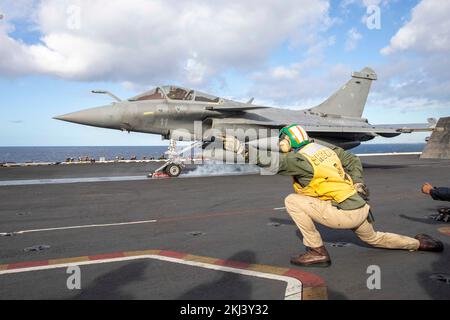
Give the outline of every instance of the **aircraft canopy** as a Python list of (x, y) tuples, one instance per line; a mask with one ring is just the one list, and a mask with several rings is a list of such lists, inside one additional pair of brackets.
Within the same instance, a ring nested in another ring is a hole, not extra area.
[(132, 98), (128, 101), (133, 101), (156, 100), (163, 99), (166, 97), (171, 100), (191, 101), (202, 102), (215, 103), (219, 103), (221, 99), (217, 97), (204, 93), (176, 86), (165, 86), (159, 87)]

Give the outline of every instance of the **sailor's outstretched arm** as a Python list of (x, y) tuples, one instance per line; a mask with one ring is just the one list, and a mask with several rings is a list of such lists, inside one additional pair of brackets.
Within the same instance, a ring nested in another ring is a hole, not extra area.
[(312, 166), (304, 156), (298, 153), (291, 152), (289, 153), (282, 153), (277, 150), (269, 150), (259, 149), (251, 145), (245, 145), (232, 138), (230, 138), (224, 142), (224, 149), (237, 154), (243, 156), (245, 163), (253, 164), (262, 168), (265, 174), (278, 174), (288, 176), (296, 176), (298, 177), (311, 176), (313, 171)]
[(433, 199), (435, 200), (446, 201), (450, 201), (450, 188), (441, 187), (437, 187), (430, 190), (430, 194)]

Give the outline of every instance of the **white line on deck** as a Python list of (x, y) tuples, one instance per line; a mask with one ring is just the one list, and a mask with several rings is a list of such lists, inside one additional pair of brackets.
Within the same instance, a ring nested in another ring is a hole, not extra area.
[(99, 177), (77, 178), (72, 178), (50, 179), (24, 180), (16, 180), (0, 181), (0, 186), (17, 186), (32, 185), (55, 184), (64, 184), (79, 183), (102, 182), (127, 181), (150, 180), (146, 176), (143, 175), (139, 176), (128, 176), (106, 177)]
[(250, 276), (286, 282), (287, 286), (285, 292), (285, 300), (302, 300), (302, 294), (303, 286), (301, 281), (292, 277), (279, 275), (248, 270), (216, 265), (211, 264), (168, 257), (156, 255), (144, 255), (142, 256), (137, 256), (87, 261), (44, 266), (31, 267), (20, 269), (16, 269), (0, 271), (0, 275), (10, 274), (34, 271), (47, 270), (61, 268), (66, 268), (72, 266), (77, 266), (107, 263), (129, 261), (140, 259), (154, 259), (169, 262), (188, 265), (198, 267), (219, 271), (233, 273)]
[(0, 236), (4, 236), (12, 234), (16, 235), (20, 234), (31, 233), (39, 232), (52, 231), (62, 230), (77, 229), (89, 228), (104, 227), (116, 226), (131, 225), (142, 224), (155, 223), (158, 221), (156, 220), (147, 220), (145, 221), (124, 222), (122, 223), (100, 224), (87, 225), (73, 226), (66, 227), (48, 228), (42, 229), (26, 230), (8, 233), (0, 233)]
[[(13, 186), (41, 185), (52, 184), (69, 184), (82, 183), (105, 182), (112, 182), (135, 181), (144, 181), (161, 180), (159, 179), (153, 179), (149, 178), (144, 175), (138, 176), (128, 176), (106, 177), (98, 177), (76, 178), (47, 179), (25, 180), (10, 180), (0, 181), (0, 187)], [(227, 174), (220, 173), (216, 174), (200, 175), (192, 174), (188, 173), (180, 175), (177, 179), (201, 178), (225, 176), (252, 175), (256, 173), (247, 173), (237, 172), (235, 173), (225, 173)]]
[(279, 208), (275, 208), (272, 210), (286, 210), (286, 207), (280, 207)]

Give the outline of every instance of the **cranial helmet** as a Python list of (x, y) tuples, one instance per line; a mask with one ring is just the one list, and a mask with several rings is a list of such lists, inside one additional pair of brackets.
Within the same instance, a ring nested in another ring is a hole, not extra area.
[[(281, 142), (287, 137), (290, 143), (290, 147), (285, 144), (287, 143), (280, 143), (280, 148), (282, 152), (289, 152), (291, 148), (299, 148), (304, 146), (310, 143), (309, 137), (305, 130), (300, 125), (294, 124), (281, 129), (279, 136)], [(289, 149), (287, 151), (288, 146)]]

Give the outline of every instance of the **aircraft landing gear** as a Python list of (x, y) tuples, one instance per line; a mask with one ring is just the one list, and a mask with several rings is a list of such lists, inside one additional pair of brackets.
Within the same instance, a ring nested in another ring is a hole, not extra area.
[(167, 174), (171, 177), (178, 177), (181, 173), (182, 169), (180, 165), (175, 164), (171, 164), (167, 166), (165, 170)]
[(167, 161), (164, 165), (153, 172), (148, 174), (148, 178), (165, 178), (170, 177), (172, 178), (177, 177), (181, 174), (184, 167), (184, 163), (178, 163)]
[(149, 178), (178, 177), (182, 172), (185, 166), (181, 158), (181, 155), (195, 148), (204, 146), (207, 142), (197, 141), (193, 143), (189, 146), (183, 149), (179, 152), (175, 152), (176, 142), (173, 140), (171, 140), (168, 152), (169, 159), (164, 163), (164, 165), (155, 170), (154, 173), (147, 174)]

